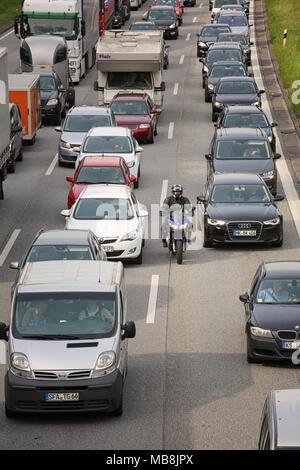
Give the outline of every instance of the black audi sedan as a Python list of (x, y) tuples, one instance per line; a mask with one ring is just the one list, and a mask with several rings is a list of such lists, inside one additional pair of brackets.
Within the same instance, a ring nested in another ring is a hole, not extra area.
[(249, 39), (245, 34), (241, 33), (220, 33), (216, 41), (217, 42), (236, 42), (240, 43), (245, 55), (246, 55), (247, 61), (247, 65), (251, 66), (251, 47), (254, 43), (251, 41)]
[(215, 126), (221, 128), (230, 128), (234, 127), (249, 128), (262, 128), (267, 135), (270, 145), (274, 153), (276, 150), (276, 138), (273, 130), (278, 124), (274, 122), (270, 123), (267, 116), (262, 109), (257, 107), (247, 105), (249, 106), (226, 106), (220, 116)]
[(220, 62), (215, 62), (210, 65), (208, 73), (205, 79), (205, 102), (211, 102), (213, 93), (218, 82), (221, 78), (230, 76), (243, 77), (247, 76), (247, 70), (242, 62), (234, 61), (218, 61)]
[(244, 63), (246, 66), (246, 61), (244, 53), (240, 44), (238, 43), (220, 43), (211, 45), (205, 57), (198, 60), (203, 63), (202, 72), (202, 81), (203, 89), (205, 86), (205, 78), (209, 70), (210, 65), (215, 62), (222, 61), (238, 61)]
[(282, 200), (283, 196), (272, 196), (262, 178), (258, 175), (243, 173), (229, 173), (225, 174), (214, 174), (208, 181), (203, 196), (197, 196), (198, 203), (203, 204), (203, 211), (199, 211), (203, 216), (202, 226), (204, 235), (203, 242), (203, 247), (211, 247), (215, 244), (224, 243), (266, 243), (278, 247), (282, 245), (283, 239), (283, 218), (276, 205), (276, 201)]
[(163, 30), (164, 38), (170, 38), (177, 39), (179, 34), (179, 21), (176, 14), (174, 7), (165, 5), (159, 6), (153, 6), (143, 17), (143, 21), (149, 21), (153, 22), (157, 26), (159, 30)]
[(282, 156), (277, 153), (274, 154), (270, 146), (267, 135), (262, 129), (258, 128), (253, 129), (249, 128), (239, 128), (224, 128), (216, 129), (215, 133), (210, 145), (209, 154), (205, 155), (208, 165), (208, 176), (213, 173), (247, 172), (247, 173), (258, 174), (263, 178), (272, 194), (275, 195), (277, 191), (277, 170), (275, 160)]
[(300, 261), (280, 261), (276, 262), (263, 262), (259, 267), (253, 278), (249, 292), (239, 296), (240, 301), (244, 303), (246, 318), (245, 330), (247, 337), (247, 361), (251, 363), (275, 360), (292, 360), (293, 353), (300, 348)]
[(261, 94), (266, 92), (263, 90), (259, 90), (253, 77), (225, 77), (220, 79), (215, 89), (212, 99), (212, 120), (213, 122), (217, 121), (219, 115), (222, 111), (225, 105), (249, 105), (261, 107)]
[(214, 24), (204, 24), (200, 32), (196, 34), (197, 38), (197, 57), (205, 57), (206, 54), (209, 47), (216, 42), (219, 34), (224, 33), (229, 33), (232, 31), (228, 25)]

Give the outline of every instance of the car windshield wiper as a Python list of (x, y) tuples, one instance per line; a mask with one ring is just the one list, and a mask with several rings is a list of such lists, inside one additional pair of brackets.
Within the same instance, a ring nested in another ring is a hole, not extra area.
[(41, 335), (22, 335), (23, 338), (30, 339), (53, 340), (58, 339), (80, 339), (80, 337), (71, 335), (57, 335), (43, 334)]

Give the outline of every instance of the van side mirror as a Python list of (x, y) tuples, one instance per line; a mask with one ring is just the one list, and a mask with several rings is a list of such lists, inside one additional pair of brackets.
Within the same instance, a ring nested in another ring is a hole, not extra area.
[(8, 330), (9, 328), (5, 323), (1, 322), (0, 323), (0, 340), (3, 340), (8, 341)]
[(244, 294), (243, 294), (239, 296), (239, 300), (244, 303), (248, 303), (250, 299), (249, 295), (250, 294), (246, 293)]
[(123, 340), (126, 338), (134, 338), (136, 335), (136, 329), (135, 324), (133, 321), (129, 321), (125, 323), (127, 324), (121, 326), (121, 328), (124, 332), (121, 338)]

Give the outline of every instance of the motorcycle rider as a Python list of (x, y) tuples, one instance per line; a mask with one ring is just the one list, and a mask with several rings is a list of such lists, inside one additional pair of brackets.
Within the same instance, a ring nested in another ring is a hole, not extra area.
[[(174, 184), (171, 189), (172, 195), (166, 197), (164, 201), (161, 209), (161, 213), (165, 216), (165, 218), (162, 224), (162, 241), (163, 247), (167, 247), (166, 236), (168, 229), (168, 221), (166, 215), (170, 213), (180, 209), (185, 215), (193, 215), (194, 210), (189, 199), (183, 195), (183, 189), (182, 185), (178, 184)], [(187, 242), (191, 242), (191, 231), (192, 225), (190, 222), (190, 227), (185, 233)]]

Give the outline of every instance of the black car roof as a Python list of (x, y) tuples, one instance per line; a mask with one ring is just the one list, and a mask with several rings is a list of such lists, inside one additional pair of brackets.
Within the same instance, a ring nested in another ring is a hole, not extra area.
[(210, 46), (209, 51), (213, 50), (214, 49), (241, 49), (240, 43), (228, 42), (227, 44), (223, 43), (214, 43), (214, 44)]
[(217, 140), (242, 139), (268, 140), (265, 131), (260, 128), (236, 128), (216, 128), (216, 136)]
[(86, 230), (67, 230), (63, 229), (61, 230), (48, 230), (44, 232), (42, 231), (38, 234), (33, 244), (34, 246), (39, 245), (53, 245), (66, 244), (83, 245), (81, 244), (87, 245), (90, 234), (90, 231)]
[(300, 279), (300, 261), (280, 261), (276, 262), (267, 262), (263, 265), (265, 273), (265, 278), (272, 279), (288, 279), (295, 278)]
[(226, 9), (222, 11), (222, 16), (242, 16), (240, 15), (246, 16), (245, 12), (244, 11), (230, 10), (226, 10)]
[(235, 185), (242, 184), (265, 184), (261, 177), (259, 175), (250, 173), (216, 173), (213, 178), (214, 184), (218, 185), (221, 184), (237, 184)]
[(236, 81), (253, 82), (255, 82), (254, 78), (248, 76), (242, 77), (230, 76), (232, 77), (223, 77), (219, 80), (223, 82), (230, 81), (228, 82)]
[(232, 114), (243, 114), (241, 113), (250, 114), (265, 114), (263, 110), (260, 108), (255, 106), (247, 105), (243, 106), (243, 105), (236, 106), (232, 105), (233, 106), (226, 106), (225, 110), (224, 112)]
[(222, 61), (218, 61), (214, 62), (211, 63), (210, 68), (214, 67), (212, 66), (221, 65), (227, 66), (232, 65), (238, 65), (243, 67), (244, 68), (245, 68), (244, 63), (240, 61), (236, 61), (226, 60), (228, 61), (223, 60)]

